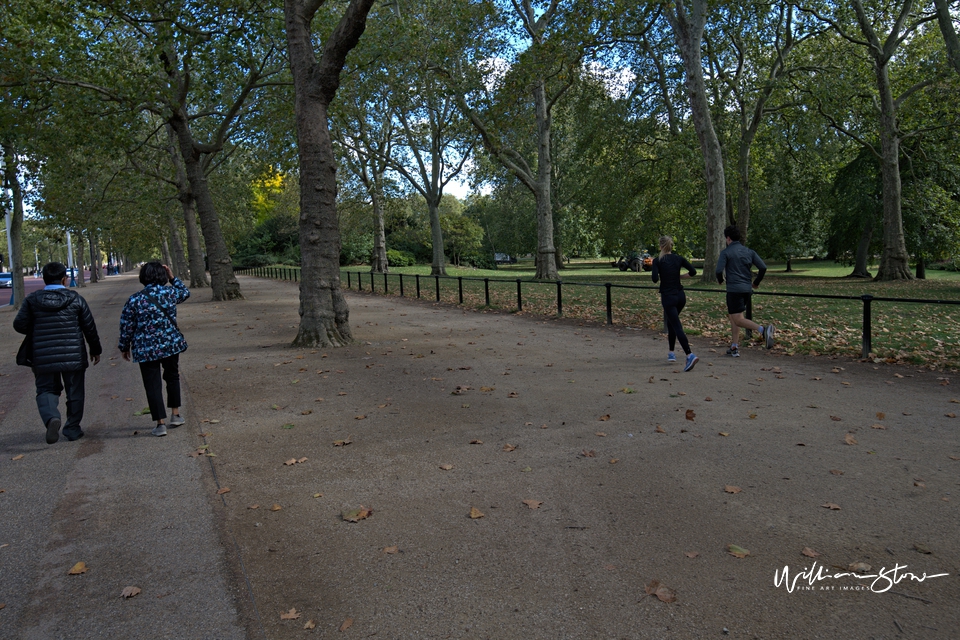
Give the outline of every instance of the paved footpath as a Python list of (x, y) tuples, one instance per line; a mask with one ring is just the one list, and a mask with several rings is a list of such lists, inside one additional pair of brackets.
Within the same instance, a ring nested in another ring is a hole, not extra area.
[[(6, 306), (0, 313), (0, 502), (0, 639), (172, 638), (247, 638), (240, 610), (244, 607), (245, 589), (233, 589), (227, 560), (229, 548), (221, 544), (208, 489), (213, 480), (207, 459), (187, 457), (178, 439), (151, 437), (149, 416), (133, 416), (147, 404), (137, 366), (123, 361), (116, 350), (120, 309), (128, 296), (141, 288), (135, 276), (127, 275), (79, 290), (93, 310), (104, 349), (103, 360), (86, 375), (85, 439), (46, 445), (36, 407), (33, 377), (28, 369), (16, 366), (13, 359), (22, 336), (12, 331), (13, 310)], [(184, 381), (184, 412), (189, 421), (191, 404), (188, 379)], [(128, 585), (142, 588), (141, 594), (126, 600), (120, 594)], [(83, 575), (67, 575), (76, 562), (84, 562), (89, 569)], [(207, 302), (210, 291), (194, 296)]]

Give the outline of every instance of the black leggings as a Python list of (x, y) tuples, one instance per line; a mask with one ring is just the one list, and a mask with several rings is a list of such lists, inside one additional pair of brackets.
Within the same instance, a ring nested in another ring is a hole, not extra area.
[(674, 351), (676, 342), (679, 341), (684, 353), (689, 355), (691, 351), (688, 340), (684, 332), (679, 318), (679, 314), (686, 304), (685, 292), (681, 291), (676, 293), (661, 294), (661, 300), (664, 311), (664, 317), (668, 331), (669, 351)]
[[(161, 360), (144, 362), (139, 363), (152, 419), (156, 421), (166, 418), (162, 390), (162, 381), (166, 381), (167, 395), (167, 406), (173, 408), (179, 408), (181, 404), (181, 398), (179, 368), (179, 353)], [(161, 377), (161, 364), (164, 371)]]

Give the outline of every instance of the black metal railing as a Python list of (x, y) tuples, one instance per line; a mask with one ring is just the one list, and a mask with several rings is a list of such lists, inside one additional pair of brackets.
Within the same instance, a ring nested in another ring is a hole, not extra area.
[[(556, 314), (563, 317), (563, 287), (600, 288), (604, 290), (606, 324), (613, 325), (613, 289), (638, 290), (657, 290), (658, 286), (609, 283), (598, 283), (571, 281), (550, 281), (461, 276), (447, 276), (393, 273), (393, 274), (353, 271), (344, 269), (341, 273), (341, 283), (345, 279), (346, 288), (364, 292), (364, 278), (368, 281), (370, 293), (377, 293), (376, 276), (380, 275), (382, 279), (382, 293), (389, 294), (391, 277), (398, 283), (398, 296), (405, 297), (405, 284), (412, 278), (415, 284), (415, 297), (420, 300), (424, 293), (424, 282), (432, 281), (436, 302), (442, 301), (441, 290), (441, 281), (456, 281), (458, 305), (464, 304), (464, 282), (482, 282), (485, 307), (491, 307), (490, 283), (516, 284), (516, 311), (523, 311), (523, 286), (546, 287), (555, 287)], [(861, 340), (861, 356), (866, 359), (872, 351), (872, 315), (874, 302), (929, 304), (942, 305), (960, 305), (960, 300), (927, 299), (880, 297), (868, 294), (858, 295), (836, 295), (754, 291), (753, 296), (784, 297), (857, 301), (862, 305)], [(298, 267), (258, 267), (254, 268), (234, 268), (235, 273), (297, 282), (300, 278)], [(716, 295), (726, 293), (721, 289), (685, 287), (686, 291), (703, 292)], [(752, 318), (752, 303), (747, 308), (746, 317)]]

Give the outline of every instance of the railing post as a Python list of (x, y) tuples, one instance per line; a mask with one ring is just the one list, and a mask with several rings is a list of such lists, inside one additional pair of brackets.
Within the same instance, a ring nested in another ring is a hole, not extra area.
[(557, 280), (556, 284), (557, 290), (557, 316), (563, 316), (562, 297), (562, 284), (561, 280)]
[(370, 287), (371, 293), (375, 293), (375, 275), (373, 271), (371, 269), (370, 274)]
[(362, 272), (358, 272), (358, 291), (362, 291)]
[(863, 304), (862, 348), (862, 358), (867, 359), (872, 350), (872, 326), (871, 309), (872, 295), (866, 294), (861, 296)]
[(490, 299), (489, 282), (489, 278), (484, 278), (485, 300), (486, 307), (490, 307)]
[(611, 291), (612, 287), (611, 283), (605, 283), (606, 295), (606, 306), (607, 324), (613, 325), (612, 306), (612, 296)]
[(522, 311), (522, 298), (521, 283), (521, 279), (516, 279), (517, 289), (517, 308), (518, 312)]
[(352, 287), (351, 276), (351, 272), (347, 271), (348, 281), (348, 289), (349, 291)]
[(383, 274), (384, 286), (384, 294), (386, 295), (388, 292), (388, 275), (385, 271)]
[(400, 297), (404, 297), (403, 277), (403, 273), (398, 273), (399, 279), (399, 289)]
[(421, 295), (420, 274), (415, 274), (416, 286), (416, 299), (420, 299)]
[[(752, 320), (752, 295), (748, 295), (746, 301), (746, 307), (745, 316), (747, 320)], [(745, 329), (745, 339), (749, 341), (752, 337), (752, 330), (748, 329)]]
[(441, 301), (440, 286), (439, 281), (440, 283), (440, 278), (439, 274), (434, 276), (435, 280), (436, 299), (437, 303)]
[(458, 276), (458, 282), (459, 304), (463, 305), (464, 301), (463, 296), (463, 280), (462, 276)]

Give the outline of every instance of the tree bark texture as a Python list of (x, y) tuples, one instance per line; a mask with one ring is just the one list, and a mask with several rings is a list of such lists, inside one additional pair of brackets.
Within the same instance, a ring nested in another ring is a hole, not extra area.
[(439, 194), (435, 190), (429, 193), (427, 202), (431, 231), (432, 252), (431, 275), (447, 275), (446, 268), (446, 258), (444, 252), (443, 236), (442, 231), (439, 212), (440, 198)]
[(536, 200), (538, 253), (536, 267), (536, 279), (557, 280), (559, 276), (556, 263), (556, 252), (554, 244), (554, 231), (551, 190), (552, 171), (551, 138), (552, 117), (548, 103), (545, 82), (541, 77), (533, 88), (538, 137), (537, 180), (537, 188), (534, 192)]
[(197, 149), (185, 115), (182, 110), (170, 117), (170, 124), (177, 138), (186, 173), (199, 217), (206, 248), (213, 300), (219, 301), (243, 298), (233, 270), (231, 258), (227, 250), (215, 205), (208, 185), (200, 152)]
[(960, 74), (960, 39), (957, 34), (956, 28), (951, 14), (948, 0), (934, 0), (939, 25), (945, 42), (948, 55), (951, 64), (956, 72)]
[(383, 196), (382, 177), (374, 175), (371, 193), (371, 200), (373, 212), (374, 236), (374, 243), (371, 261), (371, 271), (375, 273), (389, 273), (389, 267), (386, 250), (385, 228), (383, 202)]
[(13, 291), (14, 309), (19, 309), (25, 296), (23, 273), (22, 231), (23, 215), (23, 191), (19, 181), (18, 169), (15, 150), (9, 145), (3, 145), (4, 165), (4, 180), (11, 191), (13, 209), (11, 217), (10, 232), (10, 242), (12, 246), (12, 254), (9, 258), (13, 285)]
[(700, 280), (704, 282), (715, 282), (714, 273), (719, 254), (724, 246), (723, 230), (726, 220), (726, 190), (722, 150), (712, 122), (701, 57), (701, 41), (707, 13), (707, 0), (690, 0), (689, 14), (684, 0), (677, 0), (674, 7), (666, 8), (666, 14), (673, 30), (685, 71), (685, 84), (690, 102), (692, 119), (699, 140), (704, 161), (704, 174), (707, 191), (706, 232), (703, 275)]
[(187, 263), (179, 228), (179, 227), (173, 215), (168, 215), (168, 222), (170, 233), (170, 238), (171, 258), (173, 263), (171, 266), (174, 273), (179, 279), (184, 280), (188, 279), (189, 268)]
[(99, 244), (98, 236), (95, 231), (89, 231), (89, 244), (91, 264), (91, 283), (100, 282), (103, 278), (102, 265), (102, 261), (100, 257)]
[(176, 135), (169, 123), (166, 128), (169, 141), (169, 152), (176, 171), (177, 197), (181, 204), (187, 240), (187, 246), (189, 261), (190, 289), (208, 287), (202, 241), (197, 224), (194, 198), (183, 165), (182, 157), (178, 151)]
[(339, 273), (340, 239), (336, 202), (337, 192), (335, 158), (328, 125), (328, 108), (336, 93), (347, 53), (358, 43), (374, 0), (351, 0), (337, 26), (324, 43), (322, 57), (317, 61), (312, 41), (311, 23), (323, 0), (284, 0), (284, 13), (289, 57), (295, 92), (295, 115), (298, 140), (300, 175), (300, 206), (299, 237), (302, 265), (300, 289), (300, 327), (293, 346), (344, 346), (352, 340), (349, 324), (349, 309), (341, 289)]
[(864, 225), (856, 252), (854, 269), (849, 277), (871, 278), (868, 268), (869, 248), (872, 240), (874, 228), (874, 224), (872, 220), (867, 220)]
[(169, 243), (165, 235), (161, 239), (161, 251), (163, 264), (173, 267), (173, 262), (169, 246)]
[(77, 245), (76, 250), (77, 262), (76, 266), (78, 271), (76, 280), (78, 287), (87, 287), (84, 277), (84, 263), (85, 259), (84, 252), (85, 245), (84, 238), (82, 233), (78, 233), (75, 237), (77, 238)]

